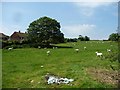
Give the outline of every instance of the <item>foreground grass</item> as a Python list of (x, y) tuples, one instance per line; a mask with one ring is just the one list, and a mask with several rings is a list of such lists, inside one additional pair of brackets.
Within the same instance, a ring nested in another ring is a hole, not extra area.
[[(28, 48), (24, 49), (15, 49), (11, 51), (5, 50), (3, 50), (3, 55), (2, 62), (3, 74), (2, 72), (3, 77), (2, 81), (3, 85), (2, 84), (3, 88), (30, 88), (79, 88), (113, 88), (117, 87), (117, 85), (116, 78), (111, 78), (112, 76), (116, 77), (117, 72), (118, 68), (118, 62), (116, 61), (110, 61), (111, 58), (104, 58), (106, 57), (112, 53), (116, 53), (117, 51), (117, 43), (113, 42), (107, 42), (101, 43), (103, 42), (98, 43), (94, 41), (90, 41), (92, 42), (82, 42), (72, 43), (60, 44), (57, 46), (72, 46), (73, 48), (43, 49)], [(61, 77), (73, 78), (74, 82), (70, 83), (73, 85), (68, 85), (62, 84), (58, 85), (54, 84), (50, 85), (47, 85), (45, 78), (46, 73), (57, 75)], [(95, 51), (99, 51), (103, 53), (104, 57), (102, 58), (96, 57)], [(47, 49), (51, 51), (51, 55), (47, 57), (46, 53)], [(80, 50), (77, 54), (74, 50), (75, 48), (79, 48)], [(110, 53), (106, 52), (106, 48), (107, 50), (109, 48), (113, 51)], [(84, 50), (83, 46), (84, 48), (85, 45), (88, 49)], [(33, 84), (29, 81), (34, 80)], [(110, 67), (111, 64), (113, 68)], [(44, 66), (43, 68), (40, 66)]]

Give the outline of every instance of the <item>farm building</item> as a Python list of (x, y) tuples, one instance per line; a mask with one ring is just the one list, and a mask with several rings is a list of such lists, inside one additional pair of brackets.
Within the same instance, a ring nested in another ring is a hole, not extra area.
[(0, 33), (0, 40), (7, 41), (9, 38), (10, 37), (2, 33)]
[(21, 42), (25, 40), (27, 40), (27, 34), (25, 33), (23, 33), (19, 31), (20, 32), (15, 32), (10, 36), (10, 40), (14, 41), (18, 41)]

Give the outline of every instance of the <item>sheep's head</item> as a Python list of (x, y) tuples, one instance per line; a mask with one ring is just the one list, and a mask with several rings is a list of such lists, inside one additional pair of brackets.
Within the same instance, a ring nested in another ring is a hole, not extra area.
[(94, 52), (97, 53), (99, 52)]

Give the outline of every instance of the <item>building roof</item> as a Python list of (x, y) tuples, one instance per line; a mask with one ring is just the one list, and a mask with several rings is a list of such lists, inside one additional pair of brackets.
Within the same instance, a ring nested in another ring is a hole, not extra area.
[(28, 35), (26, 33), (18, 32), (14, 32), (11, 36), (14, 34), (16, 34), (20, 37), (26, 37)]
[(10, 37), (2, 33), (0, 33), (0, 37)]

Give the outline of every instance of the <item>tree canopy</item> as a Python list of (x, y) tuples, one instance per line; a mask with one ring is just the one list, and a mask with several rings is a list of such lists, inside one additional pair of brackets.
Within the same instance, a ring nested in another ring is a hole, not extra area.
[(61, 33), (60, 28), (60, 23), (56, 21), (57, 20), (44, 16), (46, 17), (42, 17), (36, 20), (31, 23), (30, 24), (27, 30), (28, 34), (28, 38), (31, 42), (36, 43), (49, 45), (51, 43), (59, 43), (64, 42), (64, 35), (65, 34)]
[(118, 41), (120, 39), (120, 35), (117, 33), (111, 33), (113, 34), (109, 35), (109, 39), (108, 40), (114, 41)]

